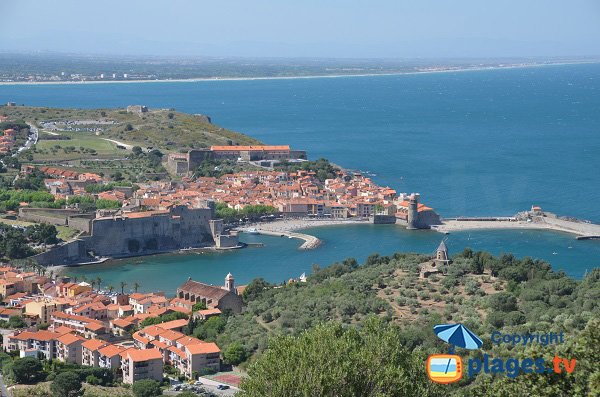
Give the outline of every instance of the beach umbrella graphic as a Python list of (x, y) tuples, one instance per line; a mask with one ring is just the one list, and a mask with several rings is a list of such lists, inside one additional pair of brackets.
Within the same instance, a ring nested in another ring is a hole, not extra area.
[(458, 347), (469, 349), (479, 349), (483, 344), (482, 340), (475, 334), (462, 324), (444, 324), (434, 326), (434, 331), (438, 337), (446, 342)]

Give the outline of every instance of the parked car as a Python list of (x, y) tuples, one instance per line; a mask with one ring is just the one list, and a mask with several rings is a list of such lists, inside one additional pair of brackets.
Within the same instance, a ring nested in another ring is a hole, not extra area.
[(217, 386), (217, 389), (221, 390), (225, 390), (230, 388), (230, 386), (221, 384)]

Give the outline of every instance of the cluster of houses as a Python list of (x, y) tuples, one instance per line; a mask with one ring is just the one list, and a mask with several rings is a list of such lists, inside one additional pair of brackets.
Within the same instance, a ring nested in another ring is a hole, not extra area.
[(16, 131), (13, 129), (7, 129), (3, 131), (2, 135), (0, 135), (0, 154), (6, 154), (10, 153), (11, 149), (14, 147), (16, 138)]
[[(419, 194), (397, 193), (394, 189), (377, 185), (370, 178), (357, 173), (338, 171), (334, 178), (327, 179), (323, 182), (318, 179), (315, 172), (302, 170), (294, 172), (270, 171), (247, 171), (224, 175), (218, 178), (212, 177), (200, 177), (193, 180), (185, 178), (181, 181), (159, 181), (140, 185), (138, 190), (125, 186), (115, 186), (110, 190), (95, 194), (96, 198), (120, 201), (123, 205), (122, 210), (126, 212), (153, 211), (167, 211), (175, 206), (184, 205), (197, 208), (199, 202), (207, 200), (224, 203), (229, 207), (238, 210), (250, 205), (264, 205), (273, 206), (283, 217), (366, 218), (377, 215), (386, 216), (393, 222), (407, 223), (411, 209), (421, 221), (419, 227), (426, 227), (440, 223), (439, 217), (433, 209), (419, 202)], [(94, 173), (83, 173), (52, 167), (43, 167), (39, 169), (48, 176), (44, 183), (57, 199), (86, 194), (85, 187), (91, 184), (106, 184), (111, 181)], [(34, 166), (24, 166), (22, 173), (33, 172)]]
[[(209, 199), (227, 204), (231, 208), (240, 210), (249, 205), (265, 205), (274, 206), (284, 217), (322, 217), (329, 218), (370, 217), (374, 215), (387, 215), (405, 221), (409, 213), (411, 195), (399, 194), (392, 188), (377, 185), (370, 178), (357, 173), (348, 173), (339, 171), (335, 177), (321, 182), (316, 176), (316, 172), (300, 170), (296, 172), (264, 171), (241, 172), (225, 175), (219, 178), (201, 177), (194, 180), (185, 180), (179, 184), (166, 183), (157, 183), (147, 186), (142, 186), (135, 194), (142, 206), (154, 209), (165, 209), (175, 204), (193, 203), (200, 198)], [(419, 202), (417, 211), (423, 219), (430, 217), (434, 225), (437, 217), (433, 209)]]
[[(215, 286), (188, 280), (178, 289), (176, 297), (168, 298), (162, 293), (118, 293), (96, 290), (88, 282), (77, 282), (64, 278), (56, 281), (36, 272), (24, 272), (8, 266), (0, 268), (0, 292), (4, 298), (0, 314), (0, 319), (6, 320), (16, 316), (22, 318), (26, 325), (23, 329), (18, 329), (3, 337), (4, 351), (19, 352), (21, 357), (33, 356), (110, 369), (121, 375), (124, 383), (132, 383), (141, 379), (163, 380), (164, 365), (170, 365), (183, 376), (190, 379), (209, 371), (219, 371), (221, 364), (221, 351), (215, 343), (203, 341), (183, 333), (191, 317), (202, 319), (220, 315), (224, 311), (240, 312), (242, 304), (240, 294), (244, 287), (235, 287), (233, 276), (228, 273), (224, 286)], [(177, 312), (182, 313), (182, 318), (144, 327), (141, 323), (148, 318), (155, 318)], [(194, 306), (201, 302), (207, 309), (194, 311)]]

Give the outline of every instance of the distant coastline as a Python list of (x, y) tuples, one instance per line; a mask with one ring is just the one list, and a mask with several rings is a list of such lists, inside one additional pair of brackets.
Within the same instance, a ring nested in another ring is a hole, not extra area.
[(77, 85), (100, 84), (121, 84), (144, 83), (175, 83), (198, 82), (229, 81), (277, 80), (312, 79), (337, 78), (365, 77), (394, 76), (462, 72), (494, 70), (532, 68), (550, 66), (578, 65), (583, 64), (600, 64), (600, 60), (582, 61), (527, 64), (517, 64), (502, 66), (476, 67), (451, 68), (436, 70), (428, 70), (385, 73), (370, 73), (318, 75), (267, 76), (245, 77), (210, 77), (194, 78), (172, 79), (152, 79), (126, 80), (60, 81), (44, 81), (30, 82), (26, 81), (12, 82), (0, 82), (0, 86), (13, 85)]

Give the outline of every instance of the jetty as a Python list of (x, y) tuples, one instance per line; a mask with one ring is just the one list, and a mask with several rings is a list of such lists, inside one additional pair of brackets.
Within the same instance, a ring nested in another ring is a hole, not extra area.
[(529, 229), (558, 231), (567, 233), (574, 234), (578, 240), (600, 239), (600, 225), (586, 221), (568, 217), (560, 217), (555, 214), (541, 211), (540, 207), (532, 207), (532, 210), (519, 213), (512, 217), (463, 217), (444, 219), (441, 225), (437, 225), (431, 228), (442, 233), (448, 233), (454, 231), (485, 229)]
[(256, 233), (258, 234), (271, 236), (293, 238), (303, 240), (303, 244), (298, 248), (302, 250), (307, 250), (317, 248), (321, 244), (321, 240), (314, 236), (306, 234), (294, 232), (284, 231), (286, 232), (273, 231), (261, 229), (256, 229)]

